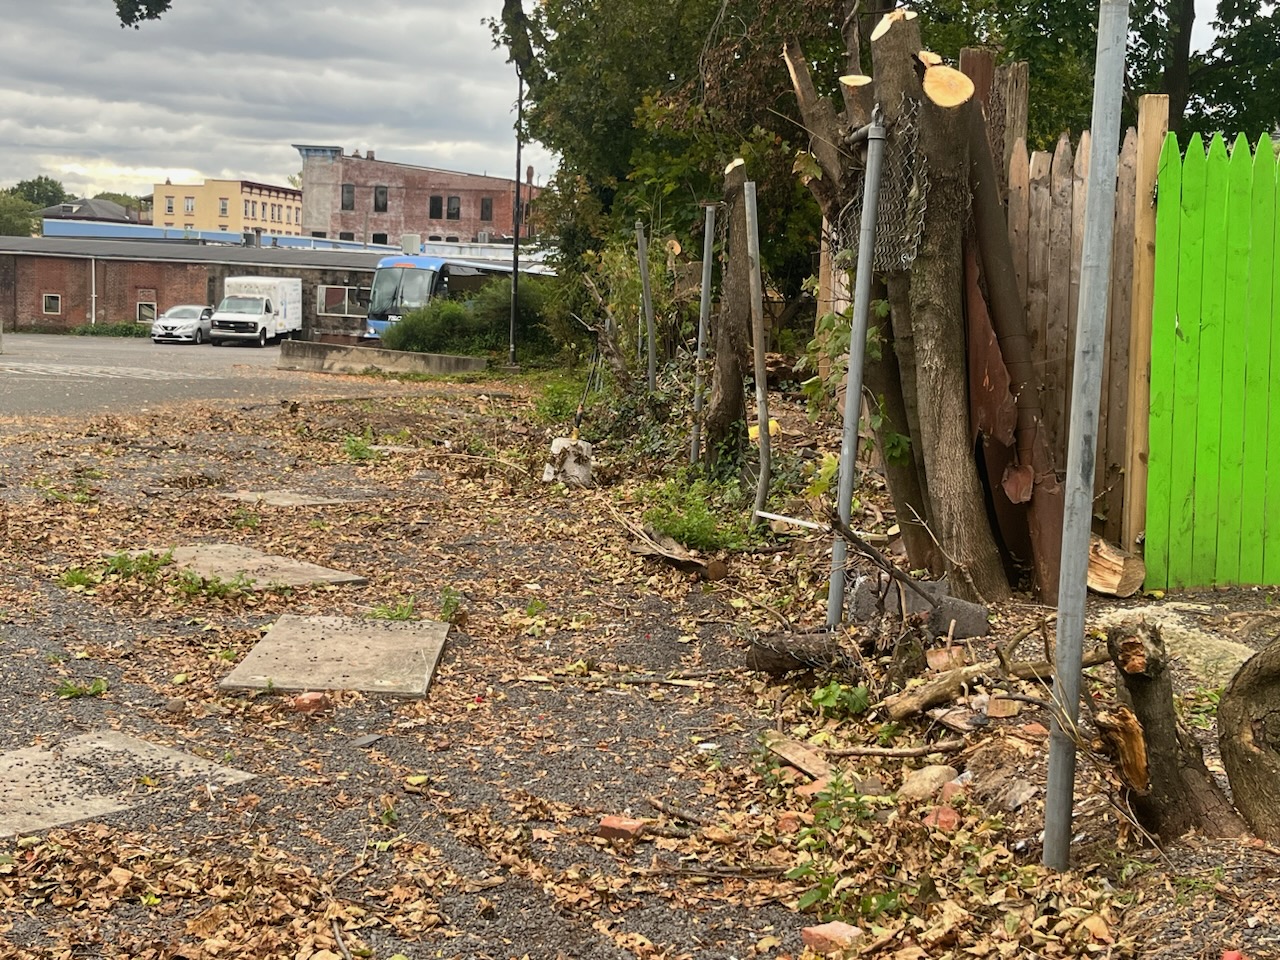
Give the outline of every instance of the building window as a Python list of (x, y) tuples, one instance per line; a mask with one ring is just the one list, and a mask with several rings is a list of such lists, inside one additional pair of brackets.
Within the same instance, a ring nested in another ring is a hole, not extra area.
[(440, 235), (432, 235), (428, 237), (428, 242), (439, 242), (443, 239)]
[(493, 201), (491, 197), (482, 197), (480, 203), (480, 220), (486, 222), (491, 222), (493, 219)]
[(387, 212), (388, 206), (388, 188), (385, 186), (374, 186), (374, 212)]
[(165, 196), (165, 213), (171, 216), (174, 212), (174, 197), (170, 196)]
[(195, 211), (195, 198), (190, 196), (184, 198), (184, 213), (189, 214), (193, 214)]
[(60, 315), (62, 311), (61, 304), (61, 295), (57, 294), (43, 294), (43, 313), (47, 315)]
[(460, 241), (458, 236), (445, 236), (445, 242), (452, 243), (456, 243)]
[(357, 317), (364, 318), (367, 314), (367, 309), (361, 306), (359, 293), (361, 288), (353, 286), (339, 286), (319, 285), (317, 289), (317, 313), (326, 316)]
[(286, 207), (286, 221), (289, 225), (293, 223), (293, 207)]
[(186, 222), (188, 223), (184, 223), (184, 230), (194, 230), (195, 228), (194, 223)]
[(328, 232), (324, 231), (312, 231), (311, 236), (314, 238), (326, 238)]
[(461, 206), (460, 197), (456, 196), (449, 196), (447, 206), (447, 219), (452, 220), (459, 220), (461, 217)]
[(388, 242), (388, 234), (384, 233), (372, 233), (371, 242), (376, 245), (386, 245)]
[(156, 303), (151, 301), (138, 301), (136, 305), (136, 321), (140, 323), (151, 323), (155, 320), (156, 314)]
[(354, 184), (348, 183), (341, 184), (341, 210), (348, 211), (354, 210), (355, 206), (355, 188)]
[(347, 241), (354, 241), (354, 233), (349, 231), (341, 231), (339, 234), (339, 239)]
[(227, 231), (229, 227), (225, 224), (222, 225), (218, 228), (222, 231)]
[(243, 214), (246, 219), (250, 217), (250, 201), (246, 199), (244, 202), (244, 214)]
[(219, 203), (219, 217), (227, 217), (229, 214), (229, 202), (228, 198), (220, 198)]
[(443, 196), (432, 195), (429, 200), (429, 218), (438, 220), (443, 217)]

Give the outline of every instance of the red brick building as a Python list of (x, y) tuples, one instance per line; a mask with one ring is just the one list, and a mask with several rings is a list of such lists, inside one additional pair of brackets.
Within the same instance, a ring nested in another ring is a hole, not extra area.
[[(374, 152), (346, 154), (340, 146), (293, 145), (302, 154), (303, 235), (399, 246), (405, 234), (416, 234), (425, 242), (497, 242), (514, 237), (515, 180), (376, 160)], [(521, 204), (524, 211), (522, 237), (531, 236), (527, 210), (538, 192), (529, 167), (526, 184), (521, 185)]]

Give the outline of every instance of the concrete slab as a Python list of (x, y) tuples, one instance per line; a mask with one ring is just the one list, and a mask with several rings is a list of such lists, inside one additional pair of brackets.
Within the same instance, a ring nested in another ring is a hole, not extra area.
[[(228, 786), (251, 779), (254, 775), (113, 731), (101, 731), (78, 736), (51, 747), (29, 747), (0, 754), (0, 837), (18, 835), (128, 810), (140, 796), (183, 787), (202, 788), (208, 785)], [(139, 788), (142, 777), (153, 785)]]
[(220, 685), (225, 689), (271, 689), (285, 691), (359, 690), (366, 692), (409, 697), (425, 697), (446, 640), (449, 624), (426, 621), (374, 621), (337, 617), (303, 617), (284, 614)]
[(361, 345), (350, 346), (302, 341), (288, 340), (281, 343), (278, 366), (282, 370), (289, 370), (345, 374), (360, 374), (372, 370), (395, 374), (451, 374), (484, 371), (489, 364), (486, 358), (402, 352)]
[[(255, 589), (266, 589), (273, 586), (301, 586), (321, 584), (365, 584), (366, 578), (302, 561), (267, 554), (235, 544), (215, 543), (173, 548), (172, 553), (173, 563), (205, 576), (231, 581), (241, 574), (252, 581)], [(163, 548), (152, 552), (164, 553)]]
[(348, 500), (315, 496), (286, 490), (275, 491), (237, 491), (219, 494), (224, 498), (261, 505), (284, 507), (297, 507), (335, 505), (340, 505), (352, 502)]
[(1187, 608), (1183, 605), (1168, 603), (1111, 609), (1094, 619), (1096, 624), (1104, 628), (1126, 622), (1144, 620), (1158, 624), (1168, 652), (1179, 661), (1197, 678), (1210, 687), (1225, 687), (1243, 663), (1255, 653), (1253, 648), (1202, 629), (1195, 619), (1197, 615), (1209, 612), (1208, 608)]

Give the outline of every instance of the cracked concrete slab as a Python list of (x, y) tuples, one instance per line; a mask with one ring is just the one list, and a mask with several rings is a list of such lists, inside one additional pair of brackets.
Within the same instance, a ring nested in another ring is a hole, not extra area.
[(175, 564), (207, 577), (217, 577), (223, 580), (232, 580), (241, 575), (252, 581), (255, 590), (278, 586), (290, 586), (364, 584), (368, 581), (361, 576), (327, 568), (307, 562), (268, 554), (235, 544), (215, 543), (172, 548), (171, 554)]
[[(33, 746), (0, 754), (0, 837), (18, 835), (128, 810), (141, 795), (152, 796), (156, 792), (190, 787), (229, 786), (254, 778), (252, 774), (113, 731), (101, 731), (80, 735), (47, 747)], [(147, 787), (138, 786), (145, 779)]]
[(288, 691), (351, 690), (407, 697), (425, 697), (448, 635), (449, 624), (426, 621), (375, 621), (338, 617), (303, 617), (284, 614), (220, 685), (225, 689), (270, 689)]
[(1094, 623), (1104, 628), (1123, 623), (1144, 620), (1158, 624), (1169, 654), (1179, 661), (1198, 679), (1211, 687), (1225, 687), (1238, 670), (1255, 652), (1253, 648), (1204, 629), (1197, 623), (1196, 616), (1212, 612), (1207, 607), (1173, 603), (1111, 609), (1095, 618)]
[(339, 505), (355, 502), (350, 500), (316, 496), (289, 490), (255, 491), (242, 491), (226, 492), (219, 495), (225, 498), (260, 505), (283, 507), (295, 507)]

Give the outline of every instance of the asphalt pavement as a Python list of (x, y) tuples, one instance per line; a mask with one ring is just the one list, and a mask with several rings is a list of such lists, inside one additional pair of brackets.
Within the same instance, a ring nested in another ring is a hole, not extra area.
[(187, 401), (224, 401), (236, 407), (318, 394), (331, 397), (385, 393), (385, 385), (324, 375), (277, 370), (280, 346), (259, 347), (238, 344), (219, 347), (178, 344), (154, 344), (148, 339), (4, 333), (0, 350), (0, 418), (31, 416), (66, 416), (138, 412)]

